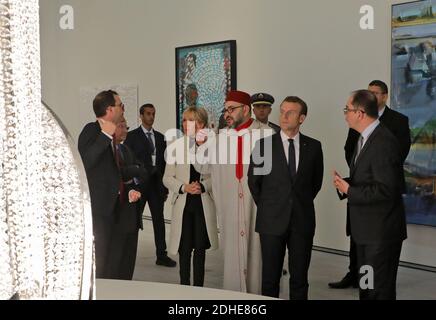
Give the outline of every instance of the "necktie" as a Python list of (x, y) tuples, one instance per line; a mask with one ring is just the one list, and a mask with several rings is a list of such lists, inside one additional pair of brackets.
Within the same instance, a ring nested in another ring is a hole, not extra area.
[(152, 151), (153, 151), (153, 155), (155, 152), (155, 146), (153, 142), (152, 135), (151, 137), (152, 133), (151, 132), (147, 132), (146, 134), (147, 138), (148, 141)]
[[(243, 150), (244, 152), (243, 145), (243, 136), (238, 136), (237, 144), (237, 157), (236, 170), (235, 175), (236, 173), (236, 177), (240, 182), (243, 177)], [(254, 120), (250, 119), (245, 123), (234, 129), (238, 132), (242, 130), (247, 129), (250, 127)]]
[(294, 140), (292, 139), (288, 139), (289, 143), (288, 152), (288, 166), (289, 170), (292, 180), (295, 180), (296, 172), (296, 164), (295, 153)]
[(119, 195), (120, 203), (122, 204), (124, 200), (124, 194), (125, 188), (121, 175), (122, 160), (121, 154), (120, 145), (116, 145), (114, 141), (114, 153), (116, 164), (118, 168), (120, 174), (119, 189)]
[(151, 152), (151, 165), (154, 166), (156, 165), (156, 150), (155, 146), (153, 142), (152, 136), (152, 132), (147, 132), (146, 135), (147, 139)]
[(358, 141), (356, 149), (356, 155), (354, 161), (356, 163), (358, 157), (362, 149), (363, 145), (363, 137), (364, 136), (360, 135)]

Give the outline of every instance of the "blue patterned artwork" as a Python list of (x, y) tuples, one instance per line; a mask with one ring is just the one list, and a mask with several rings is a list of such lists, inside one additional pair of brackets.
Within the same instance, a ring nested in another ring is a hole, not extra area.
[(391, 106), (398, 111), (408, 116), (411, 132), (412, 145), (404, 166), (407, 188), (404, 198), (408, 223), (436, 226), (436, 54), (435, 50), (436, 42), (436, 0), (426, 0), (400, 4), (392, 6), (392, 53)]
[(236, 89), (236, 40), (226, 41), (176, 48), (176, 84), (177, 106), (177, 128), (181, 128), (182, 115), (184, 110), (190, 106), (203, 107), (207, 110), (209, 116), (210, 128), (217, 130), (227, 91)]

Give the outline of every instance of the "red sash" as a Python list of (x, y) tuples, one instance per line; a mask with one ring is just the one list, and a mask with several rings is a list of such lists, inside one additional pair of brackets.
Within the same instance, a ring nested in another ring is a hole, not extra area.
[[(236, 179), (241, 180), (243, 176), (243, 138), (242, 136), (238, 136), (238, 145), (236, 171)], [(247, 122), (234, 129), (238, 132), (251, 126), (254, 120), (255, 119), (250, 118)]]

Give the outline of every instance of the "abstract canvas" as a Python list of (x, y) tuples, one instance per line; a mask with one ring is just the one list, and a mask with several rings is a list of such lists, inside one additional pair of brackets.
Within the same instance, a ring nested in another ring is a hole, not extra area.
[(392, 9), (392, 73), (391, 106), (398, 111), (408, 116), (411, 130), (412, 145), (404, 167), (407, 186), (407, 191), (404, 197), (408, 223), (436, 226), (436, 55), (435, 51), (436, 37), (436, 0), (426, 0), (394, 5)]
[(219, 126), (220, 119), (227, 92), (236, 89), (236, 41), (232, 40), (219, 42), (209, 43), (176, 48), (176, 70), (177, 128), (182, 128), (182, 114), (189, 106), (204, 107), (208, 113), (209, 117), (209, 128), (216, 130)]

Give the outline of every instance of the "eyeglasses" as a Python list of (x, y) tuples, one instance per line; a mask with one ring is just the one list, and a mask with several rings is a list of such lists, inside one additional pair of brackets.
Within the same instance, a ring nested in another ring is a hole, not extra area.
[(224, 108), (222, 112), (222, 114), (225, 114), (227, 112), (230, 114), (232, 114), (235, 109), (241, 108), (245, 106), (246, 105), (241, 105), (237, 106), (229, 106), (228, 108)]
[(351, 109), (346, 106), (343, 110), (344, 114), (345, 114), (349, 112), (353, 112), (355, 113), (361, 111), (359, 112), (365, 113), (365, 111), (360, 109)]

